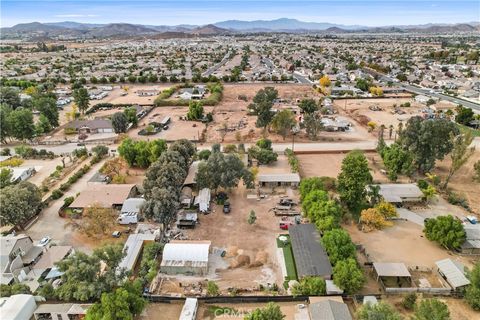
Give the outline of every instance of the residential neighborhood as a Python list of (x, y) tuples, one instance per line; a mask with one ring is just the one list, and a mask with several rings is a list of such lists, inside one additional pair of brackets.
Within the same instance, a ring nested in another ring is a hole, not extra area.
[[(118, 19), (97, 20), (96, 14), (74, 22), (37, 18), (41, 22), (26, 22), (30, 14), (19, 20), (19, 3), (7, 4), (0, 33), (0, 320), (86, 319), (190, 319), (359, 320), (395, 319), (446, 320), (480, 319), (480, 43), (478, 21), (402, 22), (392, 14), (398, 8), (388, 2), (373, 10), (388, 10), (391, 22), (367, 23), (341, 9), (353, 4), (334, 4), (328, 1), (300, 8), (290, 0), (266, 6), (266, 2), (189, 3), (190, 19), (184, 8), (169, 4), (177, 15), (169, 18), (161, 1), (122, 2), (118, 6), (146, 18), (134, 23), (108, 1), (90, 5), (100, 12), (117, 12)], [(247, 13), (328, 9), (327, 2), (350, 18), (348, 23), (304, 22), (303, 19), (265, 18), (263, 21), (230, 16), (251, 7)], [(464, 14), (475, 4), (464, 1), (449, 9)], [(149, 18), (152, 11), (167, 19), (163, 26)], [(200, 23), (224, 9), (218, 22)], [(395, 4), (418, 20), (406, 4)], [(441, 14), (435, 6), (416, 9)], [(60, 1), (54, 11), (73, 7)], [(46, 4), (31, 4), (41, 12)]]

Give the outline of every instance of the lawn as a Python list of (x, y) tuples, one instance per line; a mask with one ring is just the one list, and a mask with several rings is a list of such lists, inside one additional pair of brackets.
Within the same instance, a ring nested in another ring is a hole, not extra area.
[(459, 124), (457, 124), (457, 125), (462, 133), (469, 131), (471, 132), (473, 137), (480, 137), (480, 130), (475, 129)]
[(297, 280), (297, 276), (295, 264), (292, 247), (290, 241), (290, 239), (289, 235), (282, 235), (285, 236), (289, 239), (289, 241), (285, 244), (282, 242), (277, 238), (277, 247), (283, 249), (283, 256), (284, 256), (287, 273), (287, 277), (286, 282), (290, 280)]

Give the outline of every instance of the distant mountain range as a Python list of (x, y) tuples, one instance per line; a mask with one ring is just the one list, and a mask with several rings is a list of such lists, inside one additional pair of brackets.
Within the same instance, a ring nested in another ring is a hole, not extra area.
[(345, 25), (329, 23), (305, 22), (294, 19), (283, 18), (274, 20), (258, 20), (252, 21), (230, 20), (202, 26), (192, 25), (160, 26), (122, 23), (98, 24), (81, 23), (69, 21), (49, 23), (36, 22), (20, 24), (10, 27), (0, 29), (2, 39), (25, 39), (29, 40), (52, 39), (99, 38), (132, 37), (142, 36), (146, 37), (163, 38), (169, 35), (177, 37), (189, 37), (197, 35), (219, 35), (239, 33), (260, 33), (277, 32), (300, 33), (356, 33), (360, 32), (375, 33), (387, 32), (398, 33), (439, 33), (480, 31), (480, 24), (476, 22), (457, 24), (432, 24), (374, 27), (355, 25)]

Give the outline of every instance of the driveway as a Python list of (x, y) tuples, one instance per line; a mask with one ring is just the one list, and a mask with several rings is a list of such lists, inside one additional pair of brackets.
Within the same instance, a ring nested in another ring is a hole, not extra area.
[(88, 188), (88, 182), (92, 177), (102, 166), (105, 160), (104, 160), (91, 167), (90, 171), (81, 178), (66, 191), (63, 197), (57, 200), (52, 201), (49, 207), (45, 208), (40, 215), (39, 218), (25, 233), (31, 237), (35, 241), (49, 235), (52, 239), (52, 243), (59, 245), (68, 245), (72, 246), (77, 250), (83, 251), (88, 253), (92, 251), (92, 249), (77, 241), (73, 238), (74, 233), (68, 225), (68, 219), (62, 218), (58, 215), (58, 211), (64, 202), (62, 201), (67, 197), (72, 196), (76, 196), (76, 194)]
[(403, 208), (397, 208), (397, 212), (398, 212), (400, 218), (405, 219), (421, 226), (424, 227), (424, 220), (425, 218), (407, 209)]

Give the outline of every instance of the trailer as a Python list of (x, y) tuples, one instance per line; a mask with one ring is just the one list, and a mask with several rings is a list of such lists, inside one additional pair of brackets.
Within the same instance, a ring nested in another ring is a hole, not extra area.
[(292, 210), (279, 210), (273, 209), (274, 215), (277, 216), (299, 216), (300, 214), (300, 212)]
[(133, 212), (129, 212), (131, 213), (123, 213), (117, 218), (117, 222), (122, 225), (126, 225), (139, 223), (138, 222), (138, 214)]

